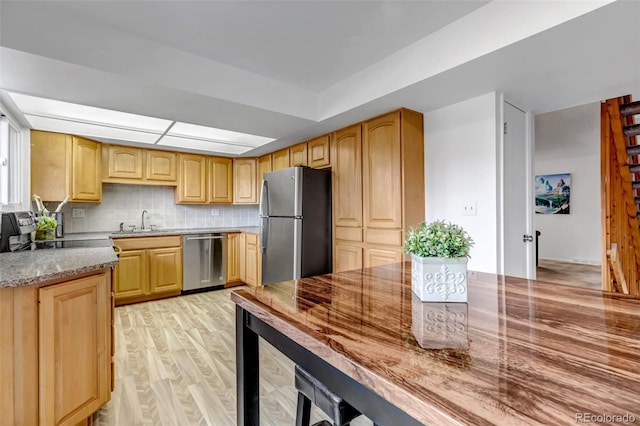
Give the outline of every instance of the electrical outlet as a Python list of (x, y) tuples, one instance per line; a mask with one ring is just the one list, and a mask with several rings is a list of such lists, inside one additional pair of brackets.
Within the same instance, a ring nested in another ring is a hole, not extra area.
[(72, 217), (77, 218), (81, 218), (85, 217), (85, 209), (81, 208), (73, 208), (72, 211)]
[(216, 208), (212, 209), (211, 210), (211, 216), (219, 216), (220, 212), (219, 213), (219, 209), (214, 209)]
[(477, 280), (478, 279), (477, 272), (475, 271), (468, 271), (468, 279), (473, 279)]
[(465, 203), (462, 208), (462, 215), (469, 216), (476, 216), (477, 214), (477, 204), (476, 200), (471, 202)]

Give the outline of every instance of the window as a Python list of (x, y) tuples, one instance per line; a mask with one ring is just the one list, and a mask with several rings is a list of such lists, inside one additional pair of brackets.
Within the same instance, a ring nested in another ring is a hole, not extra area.
[(20, 139), (21, 135), (17, 127), (12, 124), (6, 116), (0, 116), (0, 206), (5, 205), (19, 205), (21, 201), (20, 199), (21, 181), (21, 172), (20, 168), (21, 160)]

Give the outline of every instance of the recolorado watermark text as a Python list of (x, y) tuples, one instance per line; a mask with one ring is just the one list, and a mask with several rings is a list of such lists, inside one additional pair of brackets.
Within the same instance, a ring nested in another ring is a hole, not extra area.
[(631, 424), (636, 423), (636, 417), (630, 413), (617, 415), (613, 414), (606, 414), (584, 413), (575, 413), (575, 421), (578, 423), (610, 423)]

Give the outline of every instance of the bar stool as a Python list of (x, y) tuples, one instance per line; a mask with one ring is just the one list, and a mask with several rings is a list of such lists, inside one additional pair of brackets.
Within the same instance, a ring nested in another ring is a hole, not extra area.
[[(311, 401), (319, 408), (332, 419), (334, 426), (348, 426), (353, 419), (361, 415), (359, 411), (330, 390), (320, 381), (305, 370), (297, 365), (295, 367), (295, 385), (298, 392), (298, 398), (296, 418), (296, 426), (309, 426), (310, 422)], [(314, 424), (314, 426), (319, 426), (323, 425), (330, 426), (329, 422), (324, 421)]]

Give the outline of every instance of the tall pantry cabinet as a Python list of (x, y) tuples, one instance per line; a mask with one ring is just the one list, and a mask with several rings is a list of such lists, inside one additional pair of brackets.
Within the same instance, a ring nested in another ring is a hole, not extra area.
[(423, 118), (421, 113), (405, 109), (401, 109), (335, 132), (332, 139), (331, 154), (334, 177), (333, 184), (334, 226), (334, 272), (397, 262), (403, 260), (404, 235), (407, 230), (424, 220), (424, 169)]

